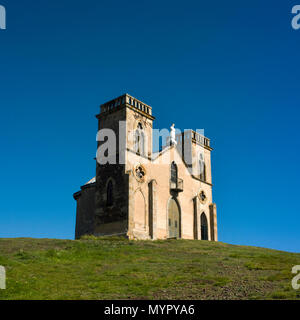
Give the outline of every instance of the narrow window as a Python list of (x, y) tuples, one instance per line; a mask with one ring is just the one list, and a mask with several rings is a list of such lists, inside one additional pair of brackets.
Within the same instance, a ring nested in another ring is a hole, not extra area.
[(113, 204), (113, 186), (112, 181), (109, 181), (107, 185), (107, 194), (106, 205), (108, 206), (112, 206)]
[(143, 155), (145, 154), (145, 137), (142, 125), (143, 124), (139, 123), (135, 133), (135, 148), (134, 148), (136, 153)]
[(206, 216), (204, 212), (201, 215), (201, 240), (208, 240), (208, 225)]
[(206, 181), (206, 165), (204, 160), (204, 156), (201, 154), (200, 153), (199, 166), (200, 178), (202, 181)]
[(176, 163), (173, 161), (171, 165), (171, 182), (177, 183), (178, 170), (177, 167)]

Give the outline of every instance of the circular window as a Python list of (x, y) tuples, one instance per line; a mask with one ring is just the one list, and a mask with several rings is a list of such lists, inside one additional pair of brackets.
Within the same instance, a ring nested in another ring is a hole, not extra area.
[(207, 199), (207, 197), (204, 191), (202, 190), (199, 194), (198, 196), (201, 203), (204, 204), (206, 203)]
[(134, 172), (136, 179), (140, 182), (144, 182), (145, 177), (146, 173), (146, 171), (144, 167), (140, 164), (138, 164), (135, 168)]

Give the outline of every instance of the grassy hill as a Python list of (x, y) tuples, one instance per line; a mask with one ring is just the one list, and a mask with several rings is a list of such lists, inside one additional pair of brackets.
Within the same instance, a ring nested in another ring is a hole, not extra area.
[(98, 238), (88, 237), (82, 240), (26, 239), (0, 239), (0, 265), (6, 266), (7, 276), (7, 290), (0, 290), (0, 299), (300, 299), (300, 290), (293, 290), (291, 286), (292, 275), (291, 270), (294, 265), (300, 264), (300, 255), (261, 248), (231, 245), (204, 241), (182, 240), (153, 241), (129, 241), (123, 238)]

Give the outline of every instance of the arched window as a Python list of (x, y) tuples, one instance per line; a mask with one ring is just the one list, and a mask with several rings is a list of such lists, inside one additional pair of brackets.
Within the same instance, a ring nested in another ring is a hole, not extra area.
[(206, 216), (204, 212), (201, 215), (201, 240), (208, 240), (208, 225)]
[(171, 182), (173, 182), (177, 184), (178, 173), (178, 169), (176, 163), (173, 161), (171, 164)]
[(108, 206), (112, 206), (113, 204), (113, 185), (112, 181), (109, 181), (107, 185), (107, 192), (106, 205)]
[(206, 165), (205, 163), (203, 154), (200, 154), (199, 159), (199, 168), (200, 178), (202, 181), (206, 181)]
[(142, 124), (140, 123), (139, 123), (135, 132), (135, 152), (139, 154), (144, 155), (145, 153), (145, 137)]

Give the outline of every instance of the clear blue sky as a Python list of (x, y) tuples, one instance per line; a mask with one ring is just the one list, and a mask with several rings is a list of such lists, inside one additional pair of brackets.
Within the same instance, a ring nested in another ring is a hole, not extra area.
[(150, 104), (157, 119), (155, 128), (168, 128), (173, 121), (180, 128), (205, 129), (205, 134), (212, 139), (214, 199), (218, 207), (219, 239), (228, 243), (259, 246), (300, 252), (299, 160), (300, 72), (300, 31), (291, 29), (292, 7), (300, 1), (220, 1), (101, 1), (97, 0), (17, 1), (0, 0), (7, 10), (7, 31), (0, 30), (0, 97), (1, 115), (0, 120), (1, 142), (0, 172), (1, 176), (0, 237), (28, 237), (73, 238), (75, 226), (75, 202), (71, 195), (95, 174), (95, 163), (97, 122), (94, 116), (98, 113), (100, 104), (126, 92)]

